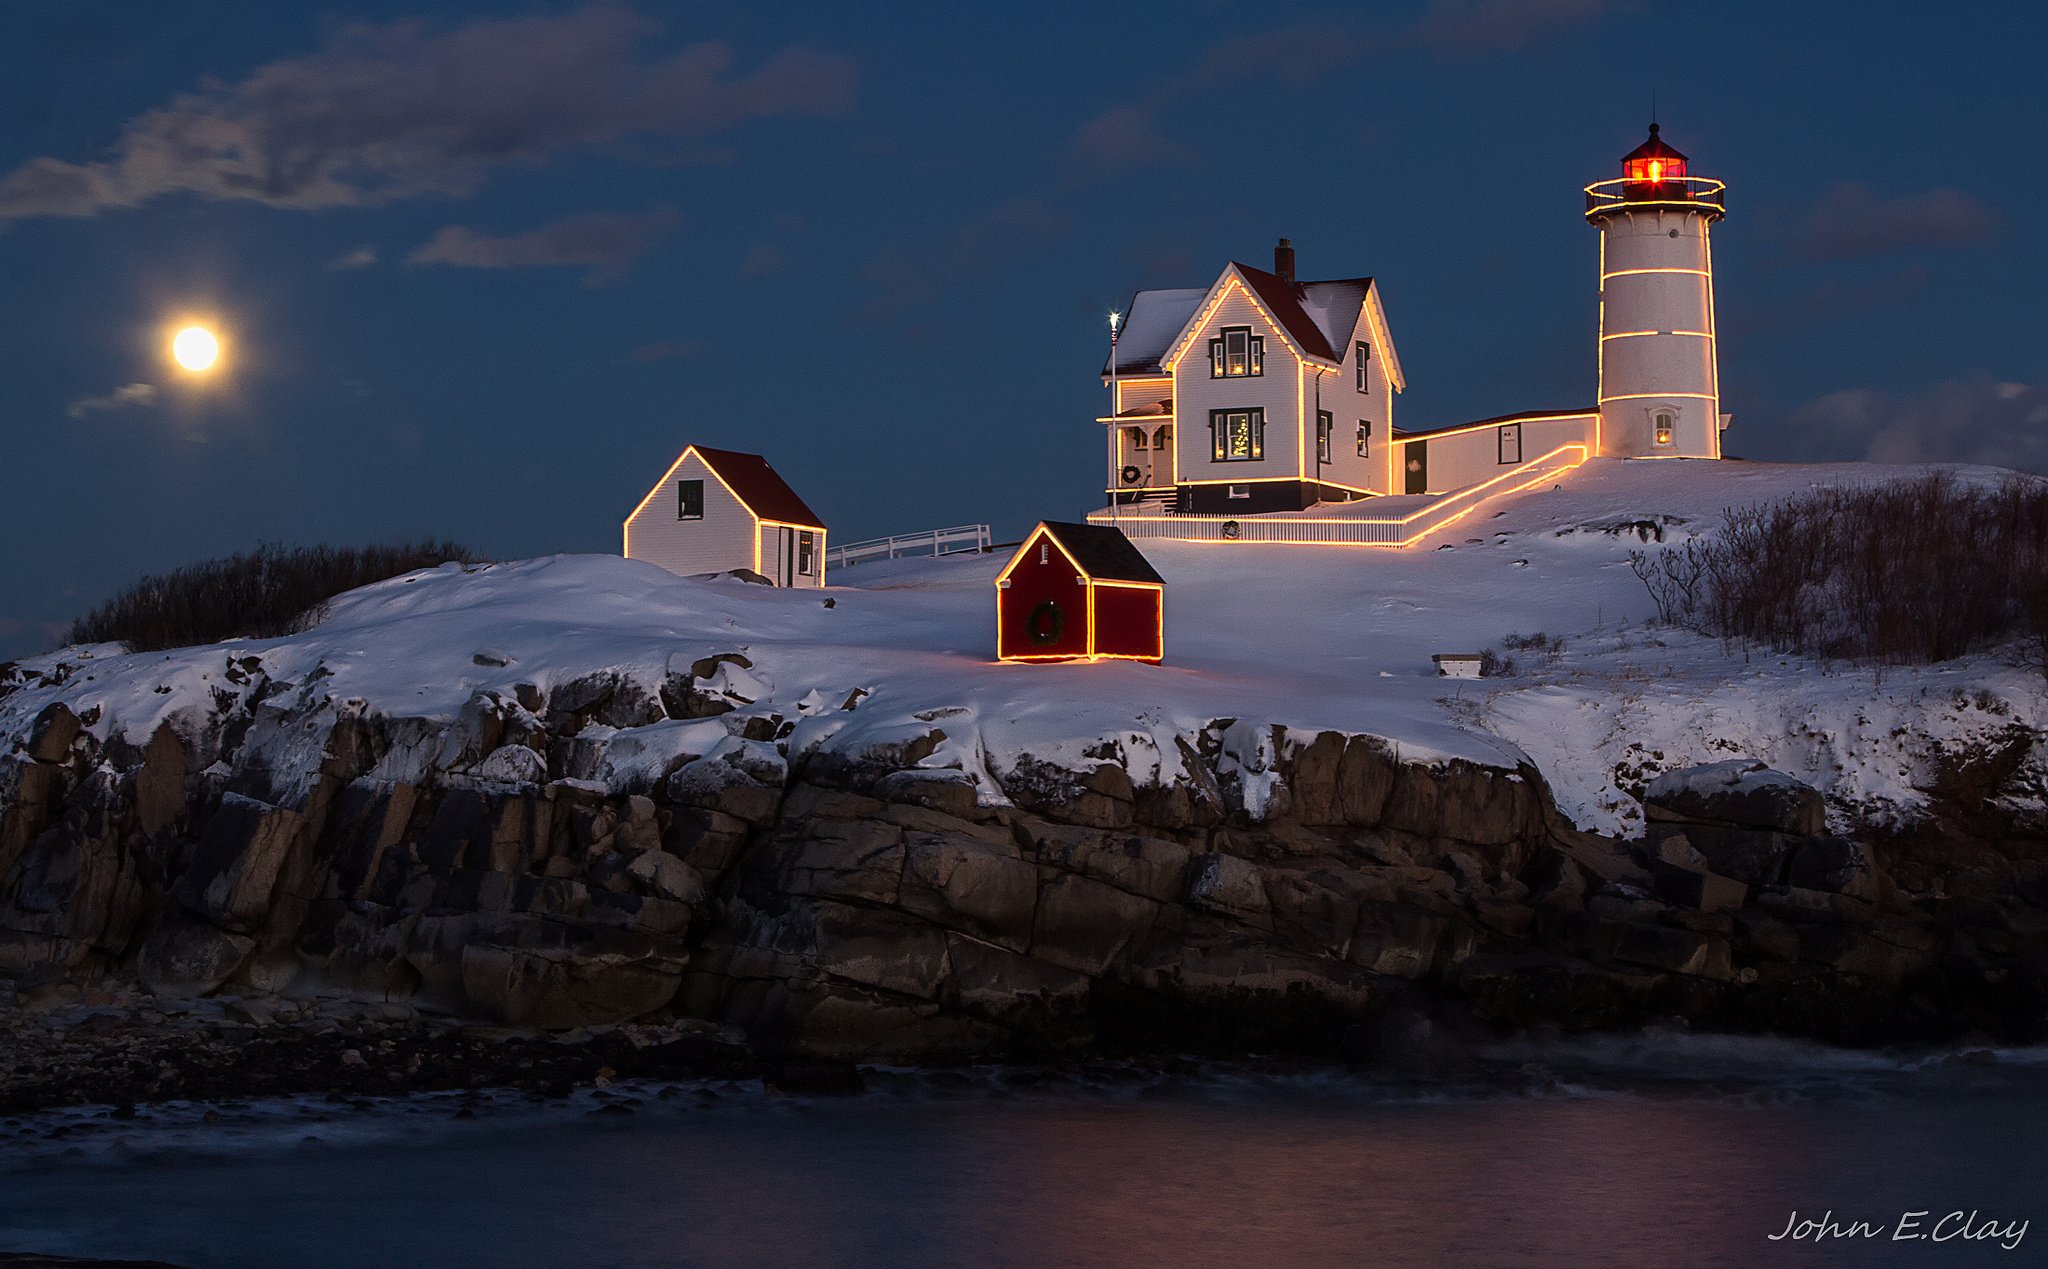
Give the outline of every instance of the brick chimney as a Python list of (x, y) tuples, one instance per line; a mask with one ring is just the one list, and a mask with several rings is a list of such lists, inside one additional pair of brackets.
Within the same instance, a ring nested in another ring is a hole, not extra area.
[(1274, 273), (1287, 283), (1295, 282), (1295, 252), (1289, 238), (1280, 238), (1274, 250)]

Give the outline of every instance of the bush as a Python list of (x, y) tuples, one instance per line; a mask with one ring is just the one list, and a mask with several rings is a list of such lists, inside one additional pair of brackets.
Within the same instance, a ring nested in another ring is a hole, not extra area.
[(119, 641), (138, 652), (212, 642), (231, 637), (275, 637), (304, 629), (316, 621), (327, 600), (350, 589), (452, 560), (473, 562), (468, 550), (451, 542), (420, 542), (357, 548), (261, 546), (253, 552), (187, 566), (163, 575), (146, 576), (127, 591), (74, 622), (67, 639), (74, 643)]
[(1661, 621), (1790, 652), (1883, 665), (1944, 661), (2020, 634), (2048, 649), (2048, 482), (2016, 476), (1995, 487), (1966, 485), (1944, 470), (1926, 476), (1880, 485), (1821, 489), (1781, 503), (1728, 511), (1721, 530), (1657, 552), (1631, 551), (1630, 563), (1652, 597)]

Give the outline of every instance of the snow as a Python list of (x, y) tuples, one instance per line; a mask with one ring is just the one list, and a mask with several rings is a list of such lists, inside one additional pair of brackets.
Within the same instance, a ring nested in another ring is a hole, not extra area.
[[(464, 754), (464, 709), (481, 692), (511, 699), (520, 683), (546, 691), (609, 670), (655, 694), (667, 676), (717, 652), (742, 654), (696, 686), (748, 704), (718, 719), (584, 730), (596, 784), (630, 790), (691, 759), (763, 774), (814, 753), (891, 756), (928, 737), (937, 743), (922, 765), (966, 773), (992, 802), (1000, 797), (987, 777), (1026, 756), (1079, 769), (1116, 752), (1141, 785), (1181, 774), (1181, 745), (1205, 733), (1236, 799), (1255, 814), (1270, 805), (1277, 779), (1276, 725), (1296, 744), (1323, 730), (1382, 735), (1408, 761), (1534, 762), (1552, 784), (1561, 808), (1583, 827), (1622, 832), (1641, 823), (1634, 793), (1661, 772), (1705, 762), (1750, 758), (1823, 788), (1835, 814), (1911, 815), (1945, 752), (2045, 721), (2042, 677), (1994, 654), (1919, 669), (1870, 672), (1759, 652), (1652, 625), (1650, 599), (1627, 565), (1627, 551), (1713, 528), (1725, 508), (1781, 498), (1816, 486), (1919, 475), (1920, 467), (1595, 460), (1550, 487), (1506, 498), (1410, 550), (1147, 542), (1143, 549), (1167, 581), (1166, 664), (1003, 665), (992, 661), (997, 555), (873, 562), (835, 572), (825, 593), (675, 577), (649, 564), (607, 556), (565, 556), (418, 572), (340, 596), (322, 623), (296, 636), (134, 655), (106, 645), (73, 648), (21, 663), (49, 681), (0, 698), (0, 733), (19, 735), (50, 700), (66, 699), (98, 735), (141, 744), (167, 719), (208, 752), (220, 702), (266, 693), (250, 735), (279, 787), (302, 787), (317, 774), (325, 714), (362, 710), (423, 720), (417, 744), (387, 753), (378, 775), (397, 780), (464, 763), (471, 776), (532, 778), (532, 764), (516, 755)], [(1502, 652), (1521, 663), (1512, 677), (1461, 681), (1438, 677), (1431, 654), (1468, 651), (1539, 632), (1563, 641), (1561, 651)], [(775, 713), (795, 726), (781, 744), (737, 739), (744, 721)], [(1988, 481), (2004, 474), (1979, 467), (1958, 474)]]
[(1208, 287), (1143, 290), (1136, 295), (1118, 336), (1116, 362), (1120, 370), (1156, 363), (1180, 334), (1208, 292)]

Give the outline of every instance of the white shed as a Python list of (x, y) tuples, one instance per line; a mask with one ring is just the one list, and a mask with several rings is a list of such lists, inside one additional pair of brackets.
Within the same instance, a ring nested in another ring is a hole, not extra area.
[(749, 569), (779, 586), (823, 587), (826, 526), (761, 456), (692, 445), (686, 448), (624, 521), (624, 556), (648, 561), (680, 575), (702, 575)]

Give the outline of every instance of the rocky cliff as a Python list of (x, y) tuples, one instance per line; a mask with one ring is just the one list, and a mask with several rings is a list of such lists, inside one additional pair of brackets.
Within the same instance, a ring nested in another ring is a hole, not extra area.
[[(1744, 762), (1666, 775), (1643, 791), (1650, 831), (1634, 843), (1580, 832), (1558, 815), (1540, 772), (1459, 761), (1408, 762), (1379, 738), (1216, 719), (1166, 765), (1105, 738), (1079, 766), (1030, 757), (975, 773), (936, 763), (947, 742), (945, 709), (833, 748), (791, 752), (792, 718), (742, 705), (727, 685), (744, 657), (708, 657), (650, 691), (615, 674), (474, 696), (454, 720), (405, 717), (317, 697), (312, 684), (263, 684), (261, 662), (228, 654), (217, 709), (166, 720), (139, 744), (54, 701), (0, 743), (0, 978), (28, 996), (131, 982), (162, 999), (217, 994), (371, 998), (536, 1030), (632, 1020), (693, 1020), (759, 1052), (875, 1061), (1169, 1046), (1338, 1053), (1386, 1043), (1388, 1011), (1435, 1013), (1504, 1026), (1618, 1027), (1660, 1018), (1861, 1043), (1964, 1035), (2039, 1038), (2048, 1015), (2048, 872), (2037, 827), (1999, 809), (1998, 792), (2033, 752), (2029, 734), (2001, 753), (1958, 755), (1919, 826), (1878, 836), (1829, 836), (1818, 793)], [(669, 725), (689, 742), (650, 748), (636, 736)], [(0, 691), (49, 686), (16, 673)], [(822, 707), (857, 714), (860, 693)]]

